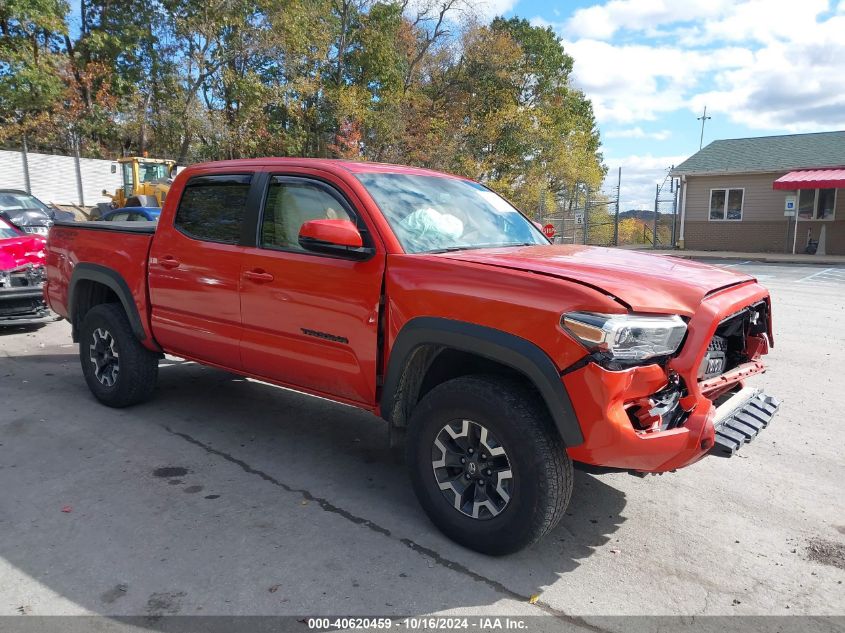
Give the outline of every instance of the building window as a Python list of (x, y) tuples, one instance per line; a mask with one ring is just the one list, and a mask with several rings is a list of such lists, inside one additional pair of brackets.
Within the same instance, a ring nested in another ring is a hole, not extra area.
[(710, 194), (710, 206), (709, 219), (712, 221), (741, 221), (744, 198), (744, 189), (738, 188), (736, 189), (711, 189)]
[(836, 189), (803, 189), (799, 190), (798, 205), (798, 218), (802, 220), (833, 220), (834, 216), (836, 193)]

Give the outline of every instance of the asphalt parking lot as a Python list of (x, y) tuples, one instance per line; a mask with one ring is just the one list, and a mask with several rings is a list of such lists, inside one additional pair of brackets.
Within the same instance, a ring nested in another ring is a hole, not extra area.
[(732, 459), (708, 458), (678, 473), (645, 477), (577, 473), (573, 499), (564, 522), (540, 544), (513, 556), (492, 559), (453, 545), (430, 524), (413, 497), (405, 471), (388, 450), (384, 424), (366, 413), (177, 360), (163, 361), (156, 400), (134, 408), (114, 411), (97, 404), (85, 386), (67, 322), (0, 333), (0, 615), (103, 614), (107, 615), (338, 614), (545, 614), (589, 626), (593, 616), (630, 614), (807, 615), (845, 614), (845, 510), (842, 412), (845, 404), (845, 268), (725, 262), (756, 275), (772, 290), (776, 338), (767, 374), (755, 380), (784, 401), (778, 417), (763, 434)]

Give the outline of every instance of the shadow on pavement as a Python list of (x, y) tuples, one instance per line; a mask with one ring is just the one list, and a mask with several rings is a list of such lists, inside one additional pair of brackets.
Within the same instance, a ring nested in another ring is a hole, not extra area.
[(405, 470), (388, 448), (384, 422), (367, 413), (186, 362), (163, 360), (155, 400), (123, 411), (102, 407), (90, 396), (79, 369), (75, 348), (65, 353), (10, 357), (0, 388), (0, 398), (7, 405), (0, 419), (0, 555), (22, 575), (88, 612), (110, 615), (144, 615), (154, 629), (158, 617), (170, 615), (287, 614), (408, 614), (489, 605), (502, 600), (526, 601), (576, 567), (609, 539), (624, 521), (625, 495), (593, 476), (576, 470), (573, 498), (564, 521), (538, 545), (508, 557), (490, 559), (449, 542), (428, 521), (413, 496)]
[(19, 334), (33, 333), (43, 328), (48, 322), (42, 323), (26, 324), (14, 325), (0, 324), (0, 337)]

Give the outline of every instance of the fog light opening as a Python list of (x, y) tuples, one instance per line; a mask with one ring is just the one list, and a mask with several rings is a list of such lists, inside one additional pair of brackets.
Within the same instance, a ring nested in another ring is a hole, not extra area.
[(671, 374), (668, 386), (650, 396), (630, 401), (625, 404), (625, 409), (632, 426), (638, 433), (645, 434), (668, 430), (681, 426), (689, 414), (680, 403), (685, 393), (682, 383), (677, 375)]

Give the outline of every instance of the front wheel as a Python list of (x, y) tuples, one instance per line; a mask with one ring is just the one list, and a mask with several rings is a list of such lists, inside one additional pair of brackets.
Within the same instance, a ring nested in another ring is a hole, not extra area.
[(539, 395), (518, 381), (495, 376), (465, 376), (445, 382), (426, 394), (415, 409), (410, 420), (406, 447), (413, 486), (420, 503), (434, 524), (450, 538), (467, 547), (484, 553), (498, 555), (514, 552), (538, 540), (558, 524), (568, 504), (572, 488), (572, 463)]
[(148, 400), (153, 394), (157, 382), (158, 364), (158, 355), (142, 346), (133, 333), (125, 312), (120, 304), (110, 303), (95, 306), (85, 314), (80, 330), (79, 354), (84, 376), (91, 392), (101, 403), (117, 408), (129, 406)]

